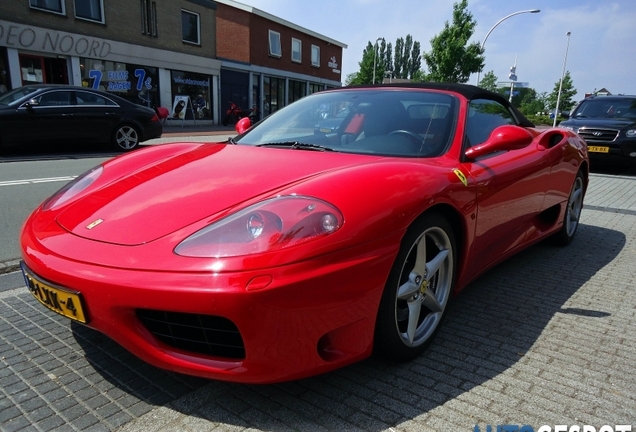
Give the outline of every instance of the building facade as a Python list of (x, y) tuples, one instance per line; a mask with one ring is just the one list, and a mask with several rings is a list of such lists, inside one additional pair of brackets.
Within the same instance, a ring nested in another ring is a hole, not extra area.
[(342, 43), (304, 28), (255, 8), (232, 0), (217, 0), (217, 24), (216, 29), (217, 57), (221, 62), (221, 96), (222, 106), (229, 107), (230, 101), (244, 108), (255, 108), (265, 116), (292, 102), (316, 91), (341, 86), (341, 66), (343, 49), (348, 47)]
[(68, 84), (102, 89), (143, 105), (169, 107), (170, 120), (220, 122), (231, 100), (243, 108), (254, 107), (266, 115), (305, 95), (324, 88), (340, 86), (342, 50), (346, 45), (235, 1), (189, 0), (3, 0), (0, 4), (0, 92), (32, 83)]

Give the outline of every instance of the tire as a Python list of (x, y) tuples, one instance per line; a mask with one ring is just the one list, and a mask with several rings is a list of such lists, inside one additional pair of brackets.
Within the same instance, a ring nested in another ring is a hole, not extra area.
[(578, 228), (580, 216), (583, 206), (583, 200), (585, 192), (585, 182), (583, 173), (579, 171), (576, 176), (569, 195), (566, 209), (561, 229), (554, 235), (553, 239), (556, 244), (560, 246), (566, 246), (571, 242), (575, 235)]
[(115, 131), (113, 132), (112, 141), (113, 146), (119, 151), (130, 151), (138, 147), (140, 142), (140, 136), (138, 130), (133, 126), (128, 124), (124, 124), (116, 127)]
[(223, 126), (227, 126), (229, 124), (232, 113), (228, 114), (222, 119), (222, 124)]
[(407, 232), (389, 275), (380, 304), (376, 323), (374, 349), (376, 354), (393, 361), (408, 361), (420, 355), (431, 344), (439, 329), (455, 284), (456, 244), (455, 237), (452, 227), (446, 219), (437, 213), (431, 213), (425, 215), (416, 221)]

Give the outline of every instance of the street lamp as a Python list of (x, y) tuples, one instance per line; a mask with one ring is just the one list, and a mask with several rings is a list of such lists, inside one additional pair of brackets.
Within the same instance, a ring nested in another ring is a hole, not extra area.
[(566, 48), (563, 64), (562, 75), (559, 87), (557, 98), (556, 106), (554, 114), (554, 118), (553, 127), (556, 127), (557, 123), (559, 108), (560, 100), (562, 89), (563, 82), (566, 68), (566, 64), (568, 51), (571, 32), (569, 30), (566, 34), (567, 37)]
[[(538, 9), (534, 9), (530, 10), (526, 10), (515, 12), (506, 16), (498, 21), (488, 32), (485, 37), (481, 45), (481, 48), (482, 52), (483, 52), (486, 41), (490, 34), (500, 23), (509, 18), (516, 15), (526, 13), (538, 13), (541, 11)], [(480, 85), (479, 84), (480, 69), (477, 73), (477, 80), (476, 85)]]
[(380, 37), (381, 38), (377, 38), (374, 45), (374, 56), (373, 75), (373, 80), (372, 84), (375, 84), (376, 68), (376, 62), (378, 47), (378, 42), (384, 39)]

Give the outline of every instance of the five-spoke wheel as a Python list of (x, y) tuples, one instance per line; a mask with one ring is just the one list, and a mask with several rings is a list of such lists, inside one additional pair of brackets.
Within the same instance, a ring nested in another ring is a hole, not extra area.
[(422, 216), (407, 232), (391, 272), (384, 291), (377, 319), (375, 347), (377, 352), (391, 359), (400, 361), (412, 359), (424, 351), (433, 339), (440, 325), (454, 285), (456, 248), (454, 233), (448, 221), (439, 214), (433, 213)]
[(561, 230), (555, 235), (555, 239), (558, 244), (565, 246), (571, 242), (577, 230), (581, 213), (583, 206), (583, 200), (585, 192), (585, 183), (583, 173), (579, 171), (575, 179), (569, 196)]
[(139, 145), (140, 139), (138, 131), (134, 127), (130, 125), (119, 125), (113, 134), (113, 144), (117, 150), (124, 151), (129, 151), (135, 149)]

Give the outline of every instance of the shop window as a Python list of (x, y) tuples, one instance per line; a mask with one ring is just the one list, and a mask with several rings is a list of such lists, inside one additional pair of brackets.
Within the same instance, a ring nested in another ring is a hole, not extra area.
[(302, 44), (301, 40), (294, 38), (292, 38), (292, 50), (291, 48), (292, 56), (292, 61), (294, 62), (301, 63), (302, 59)]
[(181, 11), (182, 23), (182, 41), (195, 44), (200, 45), (200, 19), (199, 15), (195, 13), (183, 10)]
[(270, 30), (269, 31), (269, 52), (270, 56), (281, 57), (282, 53), (281, 44), (280, 33)]
[(30, 0), (30, 7), (33, 8), (43, 10), (60, 14), (65, 14), (64, 4), (63, 0)]
[(266, 76), (264, 77), (263, 96), (264, 98), (263, 115), (266, 116), (276, 111), (284, 106), (285, 94), (285, 79)]
[(82, 86), (105, 91), (116, 94), (134, 103), (150, 107), (159, 106), (158, 68), (111, 61), (105, 61), (94, 59), (80, 58), (80, 66), (82, 73)]
[(208, 75), (182, 71), (171, 71), (172, 90), (173, 100), (172, 109), (170, 119), (212, 119), (211, 101), (210, 76)]
[(158, 36), (157, 16), (156, 1), (146, 0), (141, 0), (141, 28), (142, 34), (154, 37)]
[(300, 99), (306, 95), (306, 89), (307, 87), (306, 82), (301, 81), (289, 80), (289, 103), (293, 102)]
[(75, 14), (76, 18), (84, 19), (101, 23), (105, 22), (104, 18), (103, 9), (103, 0), (75, 0)]
[(312, 44), (311, 49), (311, 62), (312, 66), (317, 67), (321, 66), (320, 65), (320, 47)]

